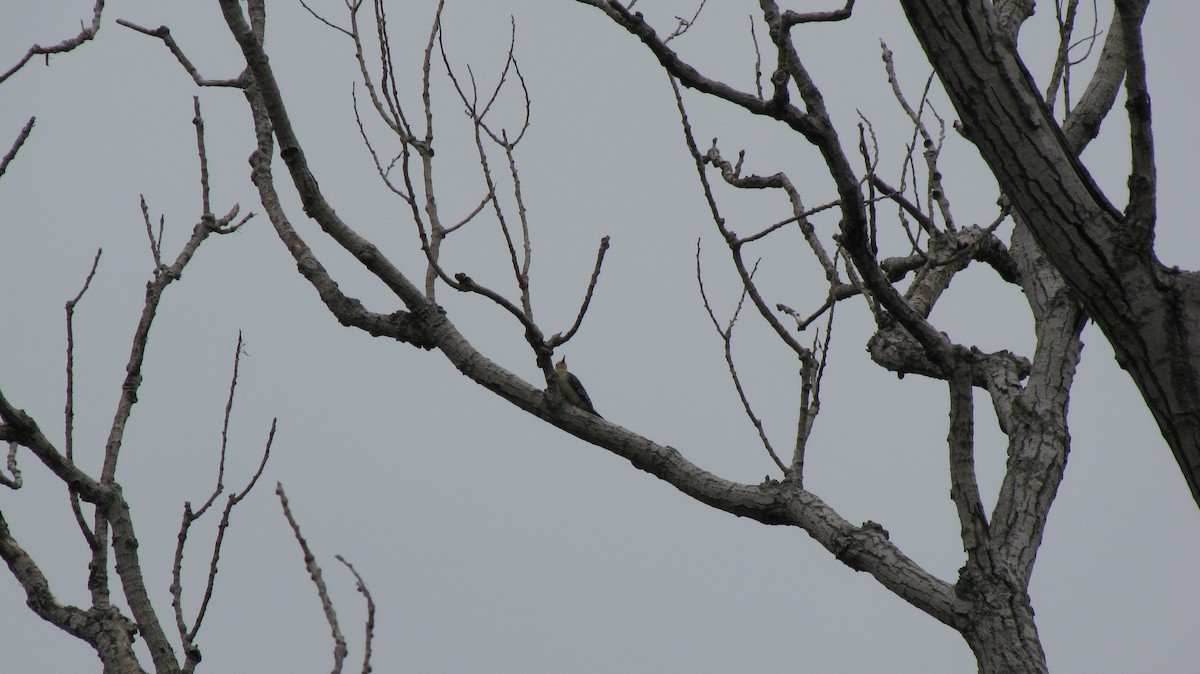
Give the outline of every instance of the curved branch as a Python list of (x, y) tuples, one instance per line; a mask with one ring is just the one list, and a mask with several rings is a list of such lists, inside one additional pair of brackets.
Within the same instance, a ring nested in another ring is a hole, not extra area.
[[(792, 482), (745, 485), (722, 479), (687, 461), (676, 449), (658, 444), (606, 420), (555, 403), (551, 394), (526, 382), (476, 351), (445, 315), (435, 309), (405, 277), (335, 215), (325, 201), (309, 171), (259, 42), (245, 25), (237, 0), (221, 0), (222, 9), (252, 71), (260, 100), (256, 101), (270, 118), (270, 126), (259, 120), (260, 148), (257, 153), (254, 178), (262, 193), (270, 181), (262, 136), (274, 133), (306, 210), (331, 237), (358, 257), (361, 263), (378, 276), (416, 314), (428, 344), (435, 345), (457, 369), (477, 383), (529, 413), (592, 444), (608, 450), (665, 481), (696, 500), (729, 513), (749, 517), (768, 524), (797, 526), (803, 529), (854, 569), (869, 572), (888, 588), (944, 623), (954, 624), (960, 612), (951, 586), (926, 572), (900, 552), (877, 527), (857, 527), (846, 522), (816, 496)], [(287, 242), (294, 255), (303, 252), (299, 239), (276, 222), (277, 232), (292, 238)]]
[(610, 238), (606, 235), (601, 240), (597, 253), (595, 264), (585, 294), (574, 322), (568, 330), (564, 333), (554, 335), (546, 342), (546, 346), (552, 349), (567, 342), (578, 330), (590, 304), (601, 270), (603, 261), (609, 246)]
[(49, 47), (43, 47), (37, 44), (32, 45), (18, 62), (8, 70), (0, 74), (0, 83), (2, 83), (24, 67), (34, 56), (45, 56), (48, 64), (50, 55), (71, 51), (82, 44), (94, 38), (100, 27), (101, 17), (105, 0), (96, 0), (93, 9), (93, 14), (91, 24), (82, 26), (80, 32), (74, 36)]
[(271, 122), (271, 131), (279, 142), (280, 154), (288, 169), (305, 211), (321, 228), (397, 295), (409, 309), (428, 308), (428, 303), (418, 288), (367, 240), (344, 223), (325, 199), (312, 173), (283, 103), (281, 94), (260, 42), (243, 15), (238, 0), (220, 0), (222, 11), (231, 32), (240, 46), (259, 92), (264, 110)]

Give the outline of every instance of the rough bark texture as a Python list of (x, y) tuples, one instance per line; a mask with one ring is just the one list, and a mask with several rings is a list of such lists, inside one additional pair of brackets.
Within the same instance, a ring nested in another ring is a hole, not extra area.
[[(1175, 455), (1194, 498), (1200, 503), (1200, 311), (1198, 275), (1162, 267), (1153, 256), (1153, 166), (1138, 168), (1136, 156), (1149, 148), (1149, 97), (1137, 89), (1128, 104), (1134, 133), (1135, 170), (1130, 180), (1130, 206), (1124, 214), (1117, 210), (1092, 181), (1042, 99), (1013, 48), (1015, 34), (1007, 35), (983, 3), (942, 0), (903, 0), (903, 8), (959, 115), (965, 132), (991, 168), (1013, 208), (1111, 343), (1121, 367), (1130, 373)], [(1124, 27), (1128, 55), (1129, 32), (1137, 32), (1138, 20)], [(1135, 129), (1144, 125), (1145, 136), (1140, 139)]]
[[(880, 327), (869, 344), (873, 359), (888, 370), (945, 380), (950, 403), (949, 481), (967, 561), (953, 584), (936, 577), (908, 558), (873, 521), (855, 526), (802, 485), (799, 469), (759, 484), (740, 484), (699, 468), (676, 449), (562, 403), (558, 389), (527, 383), (475, 349), (433, 299), (433, 284), (438, 278), (456, 290), (478, 292), (513, 310), (540, 366), (565, 338), (545, 338), (524, 295), (523, 313), (463, 275), (452, 281), (435, 273), (437, 238), (432, 245), (424, 290), (339, 215), (320, 190), (263, 47), (265, 4), (219, 0), (223, 15), (246, 61), (246, 72), (232, 83), (244, 90), (258, 141), (251, 159), (252, 180), (281, 241), (330, 311), (341, 324), (426, 349), (437, 349), (464, 375), (526, 412), (630, 462), (705, 505), (766, 524), (799, 527), (851, 569), (869, 573), (891, 592), (963, 635), (984, 674), (1048, 671), (1027, 588), (1050, 510), (1068, 458), (1068, 397), (1082, 348), (1079, 337), (1086, 314), (1097, 321), (1139, 387), (1200, 502), (1200, 275), (1163, 269), (1153, 257), (1154, 168), (1139, 28), (1145, 2), (1121, 1), (1096, 74), (1068, 122), (1060, 129), (1015, 52), (1019, 27), (1034, 11), (1031, 1), (902, 0), (910, 21), (957, 109), (966, 135), (977, 145), (1011, 204), (1017, 223), (1008, 249), (991, 229), (946, 227), (895, 276), (878, 258), (874, 211), (861, 191), (879, 176), (859, 175), (789, 32), (805, 23), (849, 18), (852, 1), (841, 12), (796, 13), (759, 0), (777, 60), (769, 99), (707, 77), (682, 59), (640, 13), (606, 0), (584, 0), (636, 37), (681, 85), (782, 123), (820, 151), (837, 192), (841, 231), (838, 244), (861, 280), (840, 286), (870, 297)], [(30, 418), (0, 396), (0, 438), (24, 445), (97, 511), (97, 539), (112, 539), (113, 563), (139, 633), (148, 645), (157, 673), (181, 671), (144, 586), (131, 514), (113, 477), (125, 421), (136, 398), (141, 360), (158, 296), (209, 232), (199, 224), (173, 275), (152, 286), (100, 481), (85, 476), (47, 441)], [(1007, 351), (988, 353), (954, 342), (930, 322), (931, 310), (956, 273), (972, 262), (990, 263), (1004, 281), (1019, 285), (1030, 306), (1038, 343), (1031, 361)], [(25, 588), (34, 611), (97, 648), (107, 672), (142, 671), (132, 651), (133, 624), (109, 603), (109, 559), (103, 543), (94, 556), (93, 610), (60, 605), (0, 517), (0, 555)], [(371, 312), (341, 289), (285, 215), (272, 169), (276, 147), (307, 215), (393, 294), (403, 308), (390, 314)], [(1127, 72), (1133, 153), (1129, 206), (1123, 214), (1113, 207), (1077, 159), (1079, 150), (1095, 135)], [(986, 511), (974, 466), (974, 389), (987, 390), (1008, 444), (1008, 466), (993, 511)], [(707, 166), (722, 164), (716, 148), (701, 156), (678, 98), (686, 136), (718, 225), (722, 222), (705, 180)], [(420, 156), (428, 176), (433, 154), (405, 125), (393, 127)], [(769, 322), (771, 312), (741, 268), (748, 292)], [(908, 292), (898, 293), (896, 284), (918, 268)], [(791, 187), (797, 222), (804, 222), (798, 193)], [(838, 272), (828, 274), (834, 303)], [(429, 196), (428, 217), (436, 221), (436, 203)], [(753, 182), (730, 171), (727, 182)], [(758, 188), (792, 185), (784, 178)], [(199, 660), (189, 652), (186, 672)]]

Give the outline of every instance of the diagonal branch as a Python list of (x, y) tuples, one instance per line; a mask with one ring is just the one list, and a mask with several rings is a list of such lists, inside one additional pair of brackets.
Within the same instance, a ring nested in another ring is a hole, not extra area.
[(552, 349), (567, 342), (579, 329), (589, 306), (600, 274), (604, 258), (609, 247), (610, 238), (604, 235), (600, 241), (594, 266), (585, 294), (576, 317), (570, 328), (564, 333), (553, 335), (545, 344)]
[[(696, 254), (696, 278), (703, 305), (715, 330), (722, 339), (727, 368), (746, 415), (758, 433), (761, 442), (772, 460), (785, 476), (789, 475), (788, 468), (779, 457), (766, 434), (762, 421), (755, 413), (742, 385), (732, 354), (732, 340), (734, 329), (748, 293), (748, 288), (744, 285), (736, 306), (726, 325), (722, 327), (716, 317), (704, 287), (701, 265), (701, 246), (698, 238)], [(751, 279), (757, 269), (757, 261), (751, 272)], [(800, 480), (800, 474), (790, 476)]]
[(31, 116), (14, 140), (9, 150), (0, 160), (0, 178), (4, 175), (9, 165), (28, 138), (34, 126), (36, 118)]
[(198, 87), (222, 87), (243, 88), (248, 84), (244, 73), (235, 78), (219, 79), (211, 79), (203, 77), (191, 62), (170, 33), (170, 29), (166, 26), (160, 26), (154, 29), (143, 27), (123, 19), (118, 19), (117, 23), (140, 33), (160, 39), (190, 76)]
[[(308, 167), (260, 42), (246, 24), (238, 0), (221, 0), (222, 10), (255, 78), (250, 104), (255, 113), (259, 147), (253, 163), (253, 176), (261, 194), (270, 192), (269, 156), (263, 137), (274, 133), (305, 210), (332, 238), (357, 257), (367, 269), (378, 276), (417, 317), (429, 339), (463, 374), (524, 410), (584, 440), (609, 451), (670, 484), (697, 501), (728, 512), (771, 524), (794, 526), (804, 529), (851, 567), (871, 573), (881, 583), (942, 622), (953, 625), (958, 620), (957, 601), (950, 585), (928, 573), (900, 552), (879, 529), (850, 525), (816, 496), (791, 482), (745, 485), (723, 479), (686, 460), (678, 450), (654, 442), (606, 420), (553, 403), (547, 391), (527, 383), (481, 354), (462, 336), (446, 316), (436, 309), (403, 275), (337, 217), (322, 195)], [(288, 235), (279, 222), (275, 222), (277, 232)], [(857, 180), (851, 175), (851, 189), (856, 189)], [(697, 168), (703, 174), (703, 165), (698, 159)], [(270, 124), (259, 116), (264, 112)]]
[(52, 46), (44, 47), (37, 44), (32, 45), (18, 62), (8, 70), (0, 74), (0, 83), (4, 82), (21, 69), (35, 56), (44, 56), (48, 65), (50, 55), (68, 52), (94, 38), (100, 27), (101, 17), (105, 0), (95, 0), (91, 25), (82, 25), (79, 33)]
[(287, 498), (281, 483), (277, 483), (276, 492), (285, 516), (301, 549), (306, 568), (317, 591), (334, 641), (333, 660), (333, 674), (341, 673), (343, 663), (348, 653), (346, 641), (341, 632), (335, 610), (323, 577), (323, 572), (316, 560), (293, 515)]
[[(986, 8), (966, 10), (955, 0), (901, 0), (908, 19), (961, 118), (964, 131), (975, 144), (1011, 203), (1014, 212), (1028, 225), (1038, 243), (1104, 333), (1122, 367), (1130, 373), (1178, 463), (1195, 500), (1200, 504), (1200, 375), (1193, 352), (1200, 339), (1195, 307), (1200, 303), (1200, 275), (1164, 269), (1153, 256), (1153, 201), (1146, 190), (1153, 187), (1148, 142), (1137, 142), (1138, 168), (1128, 219), (1119, 212), (1091, 178), (1043, 102), (1022, 62), (996, 30)], [(1144, 87), (1129, 87), (1138, 138), (1148, 134), (1150, 126), (1139, 121), (1145, 110)], [(1123, 33), (1139, 24), (1141, 3), (1123, 4)], [(1122, 35), (1126, 51), (1138, 39)], [(991, 83), (982, 90), (976, 85), (981, 80)]]

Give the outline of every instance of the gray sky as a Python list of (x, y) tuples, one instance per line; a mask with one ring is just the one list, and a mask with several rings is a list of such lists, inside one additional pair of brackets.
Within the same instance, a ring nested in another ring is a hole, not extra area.
[[(236, 332), (246, 336), (226, 484), (236, 489), (256, 465), (272, 416), (280, 425), (264, 481), (236, 512), (200, 646), (209, 672), (325, 672), (332, 651), (318, 602), (272, 489), (280, 480), (324, 570), (356, 659), (364, 605), (334, 554), (345, 555), (365, 578), (378, 605), (375, 671), (444, 672), (963, 672), (976, 667), (961, 637), (835, 560), (799, 530), (767, 527), (706, 508), (618, 459), (530, 418), (460, 376), (442, 357), (339, 327), (300, 276), (261, 214), (236, 235), (207, 241), (161, 307), (118, 474), (134, 510), (145, 574), (165, 619), (169, 616), (170, 562), (183, 501), (202, 502), (211, 489)], [(706, 286), (721, 313), (738, 298), (726, 252), (704, 207), (665, 78), (641, 46), (595, 11), (568, 1), (451, 2), (444, 17), (446, 45), (456, 69), (470, 64), (485, 89), (495, 80), (515, 16), (520, 63), (533, 99), (532, 126), (517, 158), (534, 233), (534, 309), (548, 334), (570, 326), (602, 235), (613, 247), (584, 328), (565, 350), (601, 413), (728, 478), (757, 483), (773, 468), (739, 406), (695, 287), (695, 244), (701, 238)], [(137, 197), (166, 218), (166, 251), (173, 257), (200, 213), (190, 80), (160, 43), (114, 24), (119, 17), (148, 26), (167, 25), (194, 62), (210, 78), (235, 76), (240, 58), (212, 3), (111, 2), (97, 40), (44, 66), (35, 62), (0, 88), (0, 137), (5, 148), (31, 114), (38, 124), (0, 186), (0, 387), (62, 441), (64, 302), (77, 292), (98, 246), (105, 250), (98, 275), (77, 314), (77, 454), (90, 470), (98, 463), (152, 265)], [(1199, 582), (1200, 514), (1139, 396), (1091, 325), (1071, 407), (1072, 454), (1033, 577), (1032, 597), (1051, 670), (1066, 672), (1188, 671)], [(870, 363), (863, 347), (872, 326), (863, 305), (841, 307), (805, 483), (852, 522), (879, 521), (905, 553), (950, 580), (964, 561), (945, 471), (945, 386), (913, 377), (900, 381)], [(270, 3), (268, 51), (318, 180), (339, 213), (416, 278), (422, 258), (402, 203), (381, 186), (353, 123), (349, 91), (356, 74), (348, 42), (290, 3)], [(878, 39), (894, 50), (905, 89), (915, 100), (929, 70), (897, 7), (867, 2), (850, 23), (805, 29), (799, 46), (849, 140), (860, 111), (876, 125), (885, 167), (897, 172), (909, 131), (886, 86)], [(1200, 253), (1187, 181), (1195, 151), (1196, 3), (1155, 3), (1146, 26), (1160, 180), (1158, 246), (1163, 262), (1196, 269)], [(63, 602), (84, 602), (86, 556), (60, 485), (23, 452), (24, 490), (0, 493), (0, 508)], [(727, 156), (747, 147), (750, 171), (787, 171), (812, 206), (833, 198), (812, 150), (765, 122), (692, 95), (687, 99), (698, 139), (718, 138)], [(960, 342), (1029, 353), (1032, 344), (1023, 297), (979, 268), (961, 275), (933, 317)], [(200, 90), (216, 210), (261, 211), (248, 179), (249, 119), (238, 91)], [(0, 652), (12, 672), (99, 671), (92, 651), (29, 613), (15, 581), (0, 578)], [(749, 314), (734, 343), (754, 401), (776, 444), (786, 445), (794, 426), (795, 366)], [(435, 66), (439, 202), (451, 217), (469, 212), (483, 193), (471, 140), (441, 66)], [(714, 4), (678, 48), (700, 68), (743, 87), (752, 87), (753, 53), (746, 27), (753, 5)], [(484, 301), (442, 290), (439, 299), (480, 350), (531, 381), (539, 376), (516, 324)], [(0, 27), (0, 69), (16, 61), (31, 42), (59, 42), (91, 14), (90, 0), (11, 4)], [(807, 312), (825, 294), (819, 269), (796, 238), (762, 246), (764, 284), (776, 300)], [(971, 147), (951, 134), (942, 162), (958, 222), (985, 223), (994, 218), (996, 190)], [(500, 240), (490, 220), (450, 238), (446, 266), (511, 292)], [(434, 3), (406, 2), (390, 16), (404, 95), (416, 112), (416, 71)], [(345, 256), (333, 250), (290, 198), (291, 217), (348, 291), (381, 312), (399, 307)], [(1120, 107), (1084, 159), (1112, 200), (1123, 205), (1127, 150)], [(780, 196), (721, 194), (732, 229), (745, 233), (787, 216)], [(994, 498), (1005, 448), (981, 396), (977, 452), (982, 485)], [(1045, 78), (1053, 7), (1045, 2), (1021, 40), (1034, 77)], [(188, 547), (189, 616), (198, 603), (213, 522)], [(693, 12), (643, 3), (650, 18)], [(341, 23), (340, 1), (316, 3)], [(938, 93), (934, 105), (950, 121), (953, 112)]]

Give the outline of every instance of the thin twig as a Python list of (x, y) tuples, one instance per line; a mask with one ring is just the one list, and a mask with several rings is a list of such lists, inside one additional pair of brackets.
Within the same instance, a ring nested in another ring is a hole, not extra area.
[(579, 329), (592, 299), (594, 291), (597, 285), (604, 258), (609, 247), (610, 239), (607, 235), (601, 238), (595, 263), (585, 294), (574, 322), (570, 328), (565, 333), (557, 334), (547, 342), (547, 346), (552, 349), (567, 342)]
[(756, 32), (754, 16), (750, 14), (749, 18), (750, 32), (751, 39), (754, 46), (756, 59), (755, 60), (755, 75), (754, 79), (758, 98), (763, 99), (762, 72), (762, 55)]
[[(732, 354), (732, 338), (737, 319), (743, 307), (748, 291), (744, 285), (735, 309), (726, 325), (722, 327), (717, 319), (705, 289), (702, 272), (700, 239), (697, 239), (696, 260), (696, 277), (702, 302), (715, 330), (721, 338), (727, 367), (744, 411), (756, 430), (765, 449), (780, 471), (786, 475), (788, 471), (771, 444), (761, 420), (755, 413), (742, 385)], [(758, 261), (751, 271), (751, 277), (757, 269)]]
[(373, 637), (374, 639), (375, 613), (376, 607), (372, 596), (363, 579), (351, 563), (346, 560), (342, 555), (338, 554), (334, 557), (349, 569), (356, 579), (356, 588), (365, 598), (367, 605), (367, 615), (364, 628), (364, 650), (362, 674), (369, 674), (372, 670), (371, 664)]
[(303, 553), (305, 565), (316, 588), (334, 641), (334, 663), (333, 674), (339, 674), (341, 670), (348, 651), (345, 639), (341, 632), (334, 607), (323, 578), (323, 573), (305, 539), (291, 511), (289, 503), (281, 483), (277, 483), (276, 492), (279, 498), (285, 516)]
[(718, 207), (706, 174), (705, 165), (708, 160), (698, 149), (677, 82), (674, 77), (669, 77), (674, 92), (684, 134), (685, 143), (693, 157), (698, 175), (710, 213), (718, 230), (729, 244), (737, 272), (760, 314), (774, 330), (783, 342), (797, 354), (804, 354), (806, 348), (794, 339), (769, 308), (751, 279), (741, 255), (741, 245), (737, 240), (736, 235), (728, 229)]
[[(67, 462), (74, 462), (74, 445), (73, 441), (74, 415), (74, 310), (90, 286), (97, 270), (102, 251), (98, 248), (91, 267), (79, 292), (65, 304), (67, 340), (66, 355), (66, 396), (64, 430), (64, 451)], [(69, 500), (76, 522), (90, 549), (95, 548), (96, 540), (92, 531), (84, 519), (77, 490), (73, 487), (69, 487)]]
[(220, 87), (245, 88), (249, 81), (244, 72), (235, 78), (219, 79), (211, 79), (203, 77), (187, 57), (172, 36), (167, 26), (161, 26), (152, 29), (144, 27), (123, 19), (117, 19), (118, 24), (146, 35), (160, 39), (190, 76), (196, 85), (204, 87)]
[(1049, 84), (1044, 97), (1047, 104), (1053, 109), (1060, 84), (1064, 85), (1064, 119), (1069, 116), (1071, 102), (1069, 98), (1069, 76), (1070, 67), (1068, 54), (1078, 7), (1078, 0), (1068, 0), (1065, 16), (1062, 11), (1062, 2), (1055, 2), (1056, 18), (1059, 29), (1059, 42)]
[(270, 455), (278, 420), (273, 418), (261, 458), (258, 466), (242, 491), (230, 495), (227, 501), (217, 528), (217, 534), (213, 547), (205, 591), (192, 628), (186, 634), (180, 633), (188, 645), (194, 642), (206, 614), (213, 590), (218, 569), (218, 563), (225, 534), (230, 524), (232, 511), (249, 493), (260, 479)]
[[(886, 71), (895, 99), (913, 123), (915, 133), (919, 133), (923, 141), (924, 152), (927, 174), (927, 185), (930, 201), (937, 204), (948, 231), (955, 231), (949, 203), (942, 186), (941, 175), (937, 167), (945, 131), (944, 121), (928, 103), (928, 96), (933, 79), (933, 72), (927, 78), (918, 108), (914, 110), (907, 101), (901, 89), (894, 65), (893, 54), (882, 40), (880, 44)], [(936, 142), (926, 126), (922, 114), (927, 106), (939, 124), (940, 132)], [(916, 149), (910, 146), (910, 152)]]
[(9, 150), (0, 161), (0, 178), (4, 175), (10, 163), (16, 156), (18, 152), (28, 138), (35, 124), (36, 118), (31, 116), (17, 136)]
[(705, 6), (707, 0), (700, 0), (696, 10), (691, 18), (687, 19), (677, 16), (676, 18), (678, 22), (677, 27), (662, 41), (665, 43), (672, 41), (671, 40), (684, 34), (693, 26)]
[[(316, 19), (325, 25), (350, 37), (353, 38), (354, 36), (352, 32), (337, 25), (326, 19), (314, 10), (303, 0), (299, 0), (302, 7), (306, 10)], [(355, 5), (359, 4), (360, 0), (356, 0)]]

